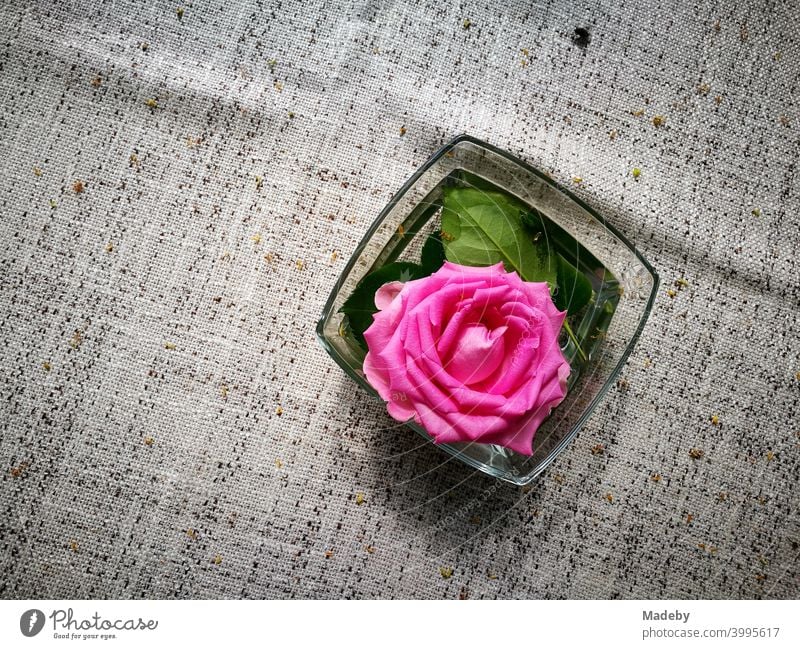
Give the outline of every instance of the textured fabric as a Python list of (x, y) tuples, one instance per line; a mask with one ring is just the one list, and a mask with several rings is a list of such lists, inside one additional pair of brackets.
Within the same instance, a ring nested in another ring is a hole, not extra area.
[[(792, 2), (562, 1), (488, 3), (378, 0), (313, 7), (298, 0), (215, 2), (110, 1), (60, 3), (11, 1), (0, 4), (0, 463), (0, 594), (7, 598), (472, 597), (777, 598), (798, 597), (800, 329), (798, 150), (800, 61), (797, 4)], [(511, 488), (464, 467), (389, 419), (381, 405), (360, 392), (315, 343), (314, 326), (333, 284), (364, 231), (401, 183), (441, 144), (464, 131), (521, 156), (574, 188), (637, 244), (663, 277), (655, 308), (624, 374), (571, 446), (531, 489)]]

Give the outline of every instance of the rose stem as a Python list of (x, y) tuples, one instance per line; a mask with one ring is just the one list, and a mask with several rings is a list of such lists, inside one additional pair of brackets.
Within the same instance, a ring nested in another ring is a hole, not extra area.
[(567, 321), (566, 320), (563, 322), (563, 326), (569, 337), (574, 344), (581, 359), (585, 362), (589, 359), (588, 358), (582, 349), (575, 335)]

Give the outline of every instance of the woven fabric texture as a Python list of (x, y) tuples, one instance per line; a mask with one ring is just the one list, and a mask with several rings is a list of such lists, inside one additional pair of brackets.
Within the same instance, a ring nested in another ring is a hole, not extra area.
[[(791, 598), (799, 595), (800, 355), (800, 194), (798, 190), (800, 51), (797, 3), (786, 1), (572, 0), (443, 3), (431, 0), (374, 0), (313, 5), (297, 0), (192, 2), (114, 0), (80, 3), (10, 1), (0, 4), (0, 597), (11, 598)], [(358, 390), (316, 343), (313, 329), (331, 288), (365, 230), (403, 181), (441, 145), (464, 131), (512, 152), (571, 186), (636, 244), (663, 278), (654, 310), (622, 377), (571, 446), (530, 490), (509, 487), (461, 465), (390, 420), (381, 405)]]

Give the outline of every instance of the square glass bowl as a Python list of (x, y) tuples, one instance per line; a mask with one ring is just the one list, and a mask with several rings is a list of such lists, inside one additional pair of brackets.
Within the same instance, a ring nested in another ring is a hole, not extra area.
[[(429, 236), (438, 232), (444, 186), (472, 186), (498, 189), (516, 197), (540, 215), (547, 242), (589, 279), (595, 294), (592, 302), (567, 318), (584, 353), (582, 357), (571, 340), (562, 334), (562, 349), (572, 368), (566, 398), (541, 425), (533, 440), (533, 456), (525, 456), (498, 446), (474, 443), (442, 444), (439, 448), (485, 473), (517, 485), (529, 484), (568, 446), (598, 403), (612, 386), (637, 341), (653, 304), (658, 285), (657, 273), (628, 240), (587, 205), (539, 171), (506, 152), (464, 134), (444, 146), (408, 180), (371, 225), (334, 286), (317, 327), (317, 335), (323, 347), (351, 378), (379, 400), (377, 392), (367, 383), (362, 368), (365, 351), (348, 330), (346, 317), (339, 310), (364, 276), (386, 264), (399, 260), (419, 261), (422, 245)], [(405, 424), (425, 438), (432, 439), (424, 429), (412, 421)]]

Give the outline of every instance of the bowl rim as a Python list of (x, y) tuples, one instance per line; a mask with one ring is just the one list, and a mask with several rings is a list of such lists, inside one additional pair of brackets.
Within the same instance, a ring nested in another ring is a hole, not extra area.
[[(514, 155), (489, 143), (468, 134), (462, 133), (444, 144), (415, 171), (394, 194), (369, 227), (351, 255), (334, 284), (315, 329), (316, 337), (323, 348), (349, 376), (351, 367), (334, 347), (329, 344), (324, 332), (325, 325), (331, 316), (334, 304), (343, 284), (350, 274), (359, 256), (390, 212), (424, 173), (448, 152), (460, 144), (469, 143), (489, 151), (521, 167), (558, 192), (565, 195), (599, 222), (628, 248), (652, 277), (653, 284), (642, 315), (617, 362), (608, 377), (564, 438), (528, 473), (517, 475), (501, 471), (463, 454), (456, 448), (447, 444), (437, 445), (459, 460), (488, 475), (517, 486), (528, 485), (541, 475), (575, 438), (620, 373), (637, 343), (652, 310), (661, 280), (656, 270), (633, 244), (612, 224), (592, 207), (571, 191), (528, 163)], [(420, 432), (413, 422), (404, 422), (408, 426)], [(367, 383), (370, 393), (377, 394)], [(366, 381), (357, 381), (360, 385)]]

